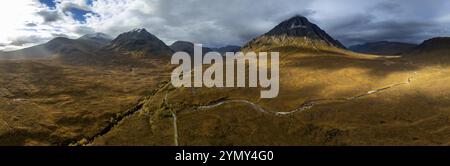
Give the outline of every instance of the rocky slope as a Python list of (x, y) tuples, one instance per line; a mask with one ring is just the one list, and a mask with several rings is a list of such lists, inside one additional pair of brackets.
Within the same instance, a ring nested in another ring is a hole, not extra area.
[(316, 25), (310, 22), (307, 18), (300, 16), (295, 16), (281, 23), (265, 34), (261, 36), (254, 39), (242, 47), (244, 51), (252, 50), (256, 51), (261, 50), (267, 50), (275, 48), (284, 47), (290, 47), (309, 48), (318, 49), (328, 47), (334, 47), (344, 49), (346, 48), (338, 41), (334, 39), (324, 31)]

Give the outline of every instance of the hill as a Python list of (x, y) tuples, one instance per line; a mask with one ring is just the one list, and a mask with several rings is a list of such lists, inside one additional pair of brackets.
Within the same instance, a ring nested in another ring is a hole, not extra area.
[(151, 58), (154, 57), (168, 57), (174, 53), (165, 43), (155, 36), (151, 34), (145, 29), (134, 29), (134, 30), (121, 34), (116, 38), (107, 46), (102, 50), (117, 52), (121, 54), (126, 55), (133, 57)]
[(382, 55), (399, 55), (406, 52), (411, 50), (412, 49), (418, 45), (416, 44), (397, 42), (381, 41), (379, 42), (373, 42), (357, 45), (350, 46), (349, 49), (356, 52), (361, 53), (369, 54)]
[[(192, 42), (182, 41), (176, 41), (169, 47), (175, 52), (185, 52), (192, 56), (194, 55), (194, 44)], [(205, 54), (213, 50), (210, 50), (212, 49), (206, 47), (202, 47), (202, 53)]]
[(58, 59), (68, 61), (79, 61), (87, 59), (93, 56), (94, 53), (110, 42), (111, 39), (106, 35), (98, 33), (96, 34), (89, 34), (84, 36), (77, 39), (70, 39), (62, 37), (58, 37), (53, 39), (46, 43), (14, 51), (4, 52), (0, 59), (23, 59)]
[(220, 53), (223, 54), (227, 52), (238, 52), (242, 49), (241, 48), (240, 46), (228, 45), (227, 46), (216, 48), (211, 48), (212, 50)]

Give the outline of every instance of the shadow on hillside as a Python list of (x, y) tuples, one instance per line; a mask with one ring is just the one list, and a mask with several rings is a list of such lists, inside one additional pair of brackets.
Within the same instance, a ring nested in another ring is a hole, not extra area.
[[(368, 70), (368, 73), (374, 76), (381, 77), (398, 72), (418, 71), (420, 68), (437, 66), (442, 67), (446, 67), (450, 66), (450, 53), (446, 52), (422, 53), (418, 55), (404, 55), (401, 57), (377, 56), (373, 56), (355, 53), (349, 51), (337, 50), (316, 50), (308, 48), (279, 48), (275, 50), (280, 51), (280, 60), (285, 63), (287, 67), (306, 68), (314, 70), (325, 70), (334, 71), (349, 68), (356, 68)], [(300, 54), (304, 55), (306, 56), (296, 56)]]
[[(246, 105), (226, 105), (222, 107), (206, 111), (194, 112), (179, 115), (178, 126), (180, 140), (182, 145), (307, 145), (444, 145), (450, 140), (446, 133), (448, 127), (447, 118), (448, 113), (442, 113), (438, 111), (440, 105), (432, 105), (440, 102), (426, 96), (404, 96), (393, 100), (373, 99), (368, 98), (350, 102), (332, 103), (315, 107), (310, 111), (299, 113), (284, 117), (277, 117), (259, 112)], [(121, 133), (116, 134), (110, 139), (125, 138), (130, 132), (122, 129)], [(162, 127), (161, 130), (170, 130), (171, 126), (155, 124)], [(133, 126), (133, 122), (128, 121), (127, 125)]]
[(292, 57), (288, 58), (293, 62), (286, 65), (290, 67), (307, 68), (313, 70), (325, 70), (334, 71), (342, 69), (356, 68), (368, 70), (368, 74), (379, 77), (385, 76), (396, 72), (413, 71), (419, 69), (419, 67), (407, 61), (400, 59), (378, 59), (374, 60), (366, 59), (357, 59), (344, 57), (328, 56), (320, 56), (316, 57)]

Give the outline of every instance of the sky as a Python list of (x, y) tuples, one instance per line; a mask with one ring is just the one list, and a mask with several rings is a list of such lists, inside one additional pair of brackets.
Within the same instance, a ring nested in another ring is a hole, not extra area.
[(268, 31), (282, 21), (296, 15), (303, 15), (323, 29), (333, 37), (348, 46), (367, 42), (384, 41), (392, 41), (418, 43), (430, 38), (440, 36), (450, 36), (450, 0), (373, 0), (369, 1), (353, 0), (15, 0), (13, 1), (0, 1), (0, 50), (6, 51), (18, 49), (44, 43), (55, 37), (77, 38), (85, 34), (100, 32), (108, 34), (114, 37), (124, 32), (137, 28), (144, 28), (168, 44), (181, 40), (204, 44), (210, 47), (218, 47), (228, 45), (241, 45), (254, 38)]

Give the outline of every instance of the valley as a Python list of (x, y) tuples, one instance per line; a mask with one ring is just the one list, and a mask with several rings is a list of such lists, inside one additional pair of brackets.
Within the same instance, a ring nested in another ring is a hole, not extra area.
[[(310, 88), (300, 86), (289, 89), (282, 88), (279, 97), (273, 100), (257, 99), (257, 90), (236, 89), (232, 90), (213, 90), (205, 88), (198, 88), (194, 91), (187, 89), (172, 89), (168, 87), (158, 95), (163, 96), (168, 94), (170, 108), (166, 106), (160, 107), (161, 97), (154, 97), (145, 104), (142, 112), (134, 115), (125, 120), (109, 133), (95, 141), (93, 145), (115, 145), (120, 142), (133, 142), (137, 137), (130, 139), (122, 138), (126, 135), (135, 135), (130, 130), (132, 126), (140, 126), (139, 130), (148, 132), (138, 134), (140, 138), (148, 138), (140, 140), (134, 143), (146, 142), (145, 145), (174, 145), (172, 139), (174, 135), (173, 118), (170, 112), (176, 111), (177, 123), (177, 134), (179, 145), (432, 145), (448, 145), (448, 139), (448, 107), (448, 103), (444, 98), (449, 95), (444, 91), (449, 87), (443, 84), (449, 77), (442, 77), (444, 70), (437, 70), (433, 67), (415, 69), (414, 65), (407, 65), (400, 60), (393, 61), (400, 61), (382, 80), (379, 75), (372, 75), (373, 69), (366, 69), (344, 68), (338, 72), (311, 71), (303, 66), (299, 65), (302, 70), (294, 74), (307, 73), (343, 83), (339, 84), (335, 82), (327, 83), (322, 82), (321, 88), (314, 91)], [(297, 84), (310, 84), (309, 80), (295, 80)], [(383, 67), (385, 63), (372, 60), (364, 63), (378, 63), (379, 67)], [(289, 87), (290, 81), (281, 81), (281, 87)], [(406, 71), (396, 71), (397, 67), (401, 67)], [(429, 87), (425, 85), (437, 84), (439, 88), (435, 86)], [(281, 71), (286, 71), (287, 65), (282, 67)], [(350, 78), (348, 73), (353, 73)], [(294, 94), (290, 92), (299, 92)]]

